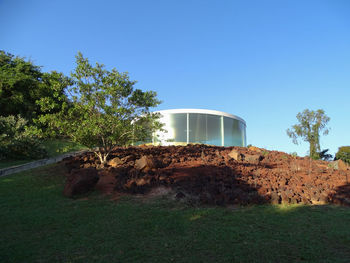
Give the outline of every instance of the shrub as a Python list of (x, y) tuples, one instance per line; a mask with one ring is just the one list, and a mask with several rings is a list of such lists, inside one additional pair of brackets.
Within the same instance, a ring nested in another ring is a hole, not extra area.
[(298, 155), (298, 153), (296, 152), (291, 152), (290, 155), (294, 157), (297, 157)]
[(0, 116), (0, 159), (34, 159), (43, 158), (47, 156), (47, 152), (41, 145), (40, 141), (31, 131), (31, 127), (27, 126), (27, 121), (19, 115), (17, 117), (12, 115), (7, 117)]
[(338, 152), (336, 153), (335, 158), (336, 160), (340, 160), (339, 159), (349, 164), (350, 164), (350, 146), (343, 146), (338, 148)]
[(328, 161), (332, 159), (333, 159), (333, 155), (332, 155), (328, 153), (329, 149), (324, 149), (326, 150), (323, 150), (319, 152), (318, 151), (319, 157), (319, 159), (326, 161)]
[(25, 137), (14, 140), (6, 146), (5, 158), (8, 159), (38, 159), (47, 157), (47, 153), (46, 151), (41, 145), (40, 141), (34, 138), (26, 137)]

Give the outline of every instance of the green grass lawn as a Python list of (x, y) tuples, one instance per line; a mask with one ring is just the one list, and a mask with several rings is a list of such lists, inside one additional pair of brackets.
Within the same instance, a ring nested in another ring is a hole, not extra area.
[(86, 147), (77, 143), (69, 141), (70, 140), (66, 140), (50, 139), (52, 140), (48, 140), (43, 143), (44, 147), (48, 153), (48, 154), (50, 157), (54, 157), (65, 153), (77, 151), (84, 149), (86, 149)]
[(53, 165), (0, 178), (0, 262), (350, 262), (350, 209), (345, 207), (331, 206), (274, 206), (270, 205), (229, 208), (217, 207), (191, 207), (162, 198), (146, 201), (137, 198), (125, 197), (116, 202), (92, 192), (85, 198), (71, 199), (63, 197), (62, 193), (64, 182), (64, 168), (59, 165)]
[[(65, 153), (77, 151), (82, 150), (87, 148), (77, 143), (72, 142), (68, 140), (64, 140), (52, 139), (44, 142), (43, 145), (46, 150), (48, 153), (48, 157), (54, 157)], [(34, 160), (30, 159), (28, 160), (0, 160), (0, 169), (17, 165), (19, 165), (33, 161)]]
[(33, 160), (0, 160), (0, 169), (13, 166), (24, 164)]

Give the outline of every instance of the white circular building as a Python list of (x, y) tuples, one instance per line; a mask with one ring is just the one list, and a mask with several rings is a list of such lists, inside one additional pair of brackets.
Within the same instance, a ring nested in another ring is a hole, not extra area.
[(246, 146), (246, 122), (241, 118), (234, 115), (219, 111), (199, 109), (173, 109), (169, 110), (156, 111), (161, 114), (160, 122), (164, 123), (163, 129), (168, 132), (159, 132), (153, 137), (152, 142), (155, 145), (176, 145), (199, 144), (203, 144), (221, 146)]

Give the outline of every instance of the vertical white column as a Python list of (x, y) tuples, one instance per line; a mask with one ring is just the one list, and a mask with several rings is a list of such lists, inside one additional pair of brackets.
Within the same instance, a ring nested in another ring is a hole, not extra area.
[(242, 132), (244, 137), (243, 142), (245, 148), (247, 145), (246, 129), (246, 125), (243, 124), (242, 127), (243, 125)]
[(187, 127), (187, 144), (189, 144), (189, 113), (187, 113), (187, 125), (186, 123)]
[(224, 116), (221, 116), (221, 146), (224, 146)]

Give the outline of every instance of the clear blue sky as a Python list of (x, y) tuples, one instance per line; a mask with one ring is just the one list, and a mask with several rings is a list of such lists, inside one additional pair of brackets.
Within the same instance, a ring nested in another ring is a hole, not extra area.
[(321, 138), (321, 147), (334, 154), (339, 146), (350, 144), (350, 0), (307, 0), (206, 1), (202, 0), (115, 1), (41, 0), (0, 0), (0, 48), (13, 54), (29, 58), (37, 65), (42, 66), (44, 71), (56, 70), (68, 74), (75, 68), (75, 54), (80, 51), (93, 62), (103, 63), (110, 69), (114, 67), (121, 71), (128, 71), (132, 79), (138, 81), (137, 87), (146, 90), (155, 90), (163, 102), (157, 109), (186, 108), (198, 108), (220, 110), (240, 116), (247, 121), (247, 143), (272, 150), (278, 150), (290, 153), (295, 151), (303, 157), (307, 152), (308, 144), (304, 142), (297, 146), (286, 135), (286, 129), (296, 123), (296, 114), (307, 108), (314, 110), (322, 108), (330, 118), (330, 134)]

